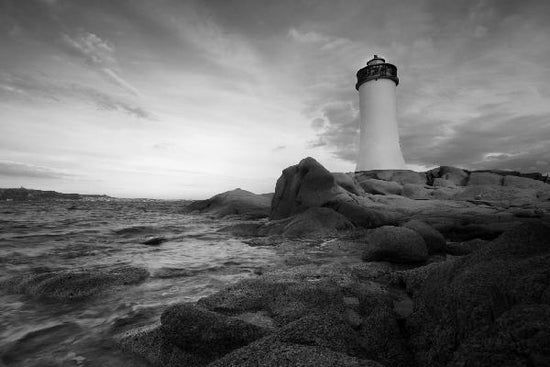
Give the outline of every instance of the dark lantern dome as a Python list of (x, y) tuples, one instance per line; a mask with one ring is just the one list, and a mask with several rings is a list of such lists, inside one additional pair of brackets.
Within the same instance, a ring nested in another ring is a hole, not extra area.
[(358, 90), (361, 85), (366, 82), (371, 80), (375, 80), (383, 78), (393, 80), (398, 86), (399, 82), (399, 78), (397, 76), (397, 68), (392, 64), (386, 63), (384, 59), (376, 55), (374, 55), (373, 59), (369, 60), (364, 68), (360, 69), (357, 73), (357, 78), (356, 89)]

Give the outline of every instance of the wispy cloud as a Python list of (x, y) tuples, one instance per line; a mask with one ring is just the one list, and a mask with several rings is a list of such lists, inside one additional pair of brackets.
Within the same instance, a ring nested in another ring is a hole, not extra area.
[(70, 53), (83, 59), (86, 64), (98, 72), (111, 82), (126, 91), (136, 96), (140, 94), (138, 90), (118, 74), (115, 70), (117, 63), (115, 56), (115, 49), (114, 45), (91, 32), (80, 32), (75, 35), (62, 34), (62, 40), (67, 47)]
[(0, 176), (9, 177), (34, 178), (49, 179), (53, 179), (66, 178), (72, 176), (64, 172), (46, 167), (38, 166), (19, 162), (7, 161), (0, 161)]
[(7, 97), (29, 100), (36, 98), (50, 100), (58, 102), (62, 101), (75, 100), (82, 101), (94, 105), (98, 110), (113, 111), (119, 111), (138, 118), (152, 120), (154, 119), (153, 114), (142, 107), (134, 104), (124, 99), (96, 89), (91, 87), (75, 83), (66, 84), (43, 76), (32, 76), (23, 74), (7, 73), (0, 73), (0, 93), (2, 93)]

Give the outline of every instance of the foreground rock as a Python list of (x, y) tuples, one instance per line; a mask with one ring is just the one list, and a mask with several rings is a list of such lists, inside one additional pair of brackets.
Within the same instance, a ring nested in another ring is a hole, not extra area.
[(366, 247), (363, 256), (363, 260), (368, 261), (386, 261), (400, 263), (412, 263), (425, 262), (428, 258), (428, 250), (425, 242), (422, 236), (415, 231), (411, 229), (403, 227), (384, 226), (374, 230), (366, 236)]
[(384, 367), (378, 363), (373, 361), (354, 358), (342, 353), (335, 352), (325, 348), (295, 344), (267, 341), (261, 341), (238, 350), (213, 363), (209, 364), (209, 367), (255, 367), (259, 366), (266, 367), (296, 366), (305, 367), (333, 367), (337, 366), (346, 367)]
[(186, 366), (193, 367), (204, 366), (208, 364), (210, 360), (203, 356), (184, 351), (173, 344), (169, 340), (162, 332), (159, 327), (145, 327), (130, 331), (116, 337), (115, 340), (120, 348), (124, 351), (140, 357), (149, 363), (154, 366), (173, 367)]
[[(270, 245), (282, 260), (270, 269), (262, 269), (261, 276), (240, 281), (221, 291), (201, 299), (194, 305), (173, 305), (164, 312), (159, 326), (127, 335), (119, 344), (157, 366), (261, 366), (380, 366), (392, 367), (419, 366), (550, 366), (550, 323), (548, 319), (550, 303), (550, 229), (540, 220), (550, 208), (545, 192), (550, 188), (543, 177), (534, 179), (500, 172), (471, 172), (451, 167), (443, 167), (424, 173), (401, 170), (332, 174), (310, 157), (286, 169), (278, 181), (272, 203), (269, 220), (248, 220), (220, 229), (242, 237), (253, 245)], [(219, 216), (232, 215), (246, 216), (246, 211), (236, 210), (226, 194), (190, 206), (199, 211)], [(527, 223), (510, 231), (513, 225)]]
[(180, 304), (170, 307), (164, 311), (161, 317), (161, 331), (170, 342), (184, 350), (200, 355), (211, 360), (250, 343), (255, 340), (267, 334), (268, 330), (235, 318), (229, 317), (189, 304)]
[(407, 321), (407, 328), (410, 334), (410, 339), (420, 365), (431, 366), (461, 366), (465, 365), (488, 366), (541, 366), (550, 364), (550, 324), (548, 320), (550, 304), (550, 228), (546, 225), (536, 223), (521, 225), (475, 251), (470, 255), (452, 261), (429, 265), (419, 278), (419, 271), (405, 272), (403, 278), (416, 303), (415, 311)]
[(96, 295), (110, 288), (115, 286), (137, 284), (145, 280), (149, 275), (148, 271), (142, 268), (126, 266), (105, 271), (58, 271), (34, 273), (13, 277), (0, 283), (0, 287), (11, 293), (25, 294), (30, 296), (55, 300), (60, 301), (66, 301), (79, 300)]
[[(182, 304), (169, 307), (163, 314), (160, 327), (125, 337), (121, 343), (125, 349), (142, 356), (155, 365), (222, 366), (382, 366), (391, 367), (420, 366), (522, 366), (546, 366), (550, 357), (550, 266), (549, 226), (539, 223), (530, 223), (511, 230), (495, 240), (477, 245), (469, 255), (430, 258), (427, 265), (380, 262), (352, 262), (296, 265), (272, 270), (256, 278), (243, 280), (217, 293), (201, 299), (197, 305)], [(415, 230), (405, 227), (387, 226), (372, 230), (363, 230), (363, 236), (345, 235), (364, 247), (364, 240), (387, 242), (392, 261), (428, 259), (428, 253), (423, 237)], [(320, 245), (319, 249), (340, 249), (349, 245), (346, 241), (332, 240)], [(290, 252), (297, 242), (290, 241), (287, 245)]]
[(199, 301), (199, 305), (208, 309), (228, 315), (235, 315), (250, 312), (265, 311), (275, 321), (276, 325), (281, 326), (307, 315), (325, 312), (324, 310), (343, 311), (345, 307), (341, 289), (334, 281), (326, 280), (320, 280), (316, 282), (301, 282), (294, 280), (273, 280), (264, 277), (259, 279), (251, 279), (242, 281), (218, 293), (204, 298)]
[(204, 213), (217, 217), (236, 216), (244, 218), (253, 219), (266, 217), (269, 215), (271, 204), (271, 194), (258, 195), (241, 189), (236, 189), (231, 191), (226, 192), (216, 195), (209, 199), (195, 201), (190, 204), (184, 209), (189, 212)]

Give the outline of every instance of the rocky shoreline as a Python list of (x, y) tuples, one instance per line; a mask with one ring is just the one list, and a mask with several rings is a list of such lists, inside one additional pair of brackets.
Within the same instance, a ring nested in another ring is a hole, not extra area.
[[(255, 278), (242, 281), (196, 303), (171, 306), (164, 312), (157, 326), (129, 331), (117, 338), (122, 349), (135, 354), (158, 366), (545, 366), (550, 364), (550, 229), (546, 218), (550, 205), (550, 187), (541, 176), (532, 178), (488, 172), (470, 172), (445, 166), (422, 174), (410, 171), (375, 171), (352, 174), (332, 174), (313, 159), (308, 158), (284, 170), (271, 201), (268, 195), (255, 195), (239, 189), (190, 205), (188, 210), (215, 216), (240, 216), (244, 221), (223, 229), (256, 246), (276, 246), (286, 263)], [(324, 261), (312, 263), (307, 256), (308, 250), (323, 253)], [(257, 219), (269, 215), (269, 220)]]
[[(312, 158), (306, 158), (296, 165), (285, 169), (277, 182), (274, 194), (258, 195), (238, 189), (188, 204), (185, 211), (219, 218), (238, 218), (237, 223), (220, 229), (253, 246), (271, 246), (280, 256), (283, 262), (193, 303), (177, 304), (167, 307), (156, 324), (137, 327), (130, 322), (112, 331), (117, 348), (155, 366), (550, 366), (550, 226), (548, 222), (550, 207), (550, 187), (544, 176), (502, 172), (471, 172), (451, 167), (442, 167), (423, 173), (408, 171), (374, 171), (345, 174), (330, 172)], [(85, 273), (37, 274), (9, 280), (0, 285), (11, 292), (49, 297), (62, 302), (95, 295), (106, 288), (141, 282), (148, 275), (139, 269), (125, 268), (106, 274)]]

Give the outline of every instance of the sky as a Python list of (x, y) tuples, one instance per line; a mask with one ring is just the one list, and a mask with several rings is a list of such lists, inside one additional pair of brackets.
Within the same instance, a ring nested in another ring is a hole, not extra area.
[(202, 199), (238, 187), (258, 193), (272, 192), (282, 170), (311, 155), (331, 171), (353, 172), (359, 134), (359, 115), (355, 73), (376, 53), (397, 66), (400, 83), (397, 88), (398, 120), (404, 157), (410, 169), (425, 170), (442, 164), (471, 169), (503, 169), (550, 172), (550, 1), (528, 1), (410, 0), (406, 1), (226, 0), (213, 1), (151, 0), (0, 0), (0, 187), (22, 187), (125, 197)]

